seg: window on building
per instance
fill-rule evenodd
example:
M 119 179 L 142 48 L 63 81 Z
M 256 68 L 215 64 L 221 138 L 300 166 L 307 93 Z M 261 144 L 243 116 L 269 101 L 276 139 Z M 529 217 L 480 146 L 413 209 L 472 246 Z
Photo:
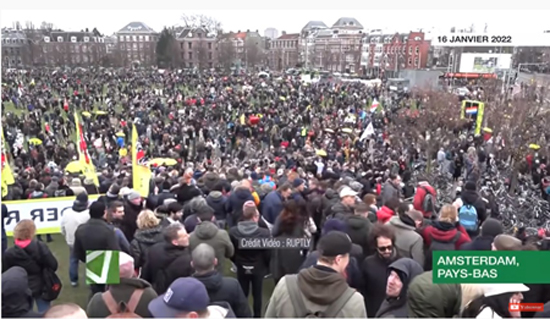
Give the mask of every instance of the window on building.
M 128 34 L 126 37 L 126 42 L 128 42 L 132 39 L 131 38 Z
M 188 42 L 188 49 L 192 49 L 192 42 Z
M 133 43 L 132 46 L 133 50 L 136 51 L 138 50 L 138 46 L 137 43 Z
M 189 62 L 188 65 L 189 68 L 193 68 L 193 63 L 191 62 Z
M 132 40 L 133 42 L 137 42 L 137 36 L 133 35 L 135 36 L 132 36 Z
M 408 65 L 412 65 L 412 58 L 408 58 Z
M 119 36 L 119 41 L 124 42 L 124 36 Z
M 191 60 L 193 59 L 193 55 L 192 52 L 188 52 L 188 59 Z
M 409 52 L 407 53 L 412 54 L 412 47 L 409 47 Z
M 211 50 L 212 48 L 212 43 L 208 43 L 208 49 Z
M 213 59 L 213 54 L 214 53 L 210 52 L 208 54 L 208 59 L 211 60 Z
M 209 62 L 209 64 L 208 62 L 209 68 L 213 68 L 213 62 Z
M 149 36 L 146 35 L 145 38 L 145 42 L 149 42 Z
M 417 45 L 415 48 L 415 54 L 419 54 L 419 48 Z
M 417 67 L 415 66 L 419 66 L 419 59 L 417 58 L 415 58 L 414 66 Z
M 138 36 L 138 39 L 141 43 L 143 40 L 143 36 L 139 35 L 141 36 Z

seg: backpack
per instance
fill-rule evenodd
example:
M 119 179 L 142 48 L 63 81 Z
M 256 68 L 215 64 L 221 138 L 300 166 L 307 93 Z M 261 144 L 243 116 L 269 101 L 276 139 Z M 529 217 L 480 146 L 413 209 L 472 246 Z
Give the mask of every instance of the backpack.
M 419 187 L 425 191 L 425 195 L 422 204 L 422 210 L 426 213 L 432 213 L 436 211 L 435 206 L 435 199 L 433 195 L 426 187 L 422 186 Z
M 293 274 L 294 275 L 286 275 L 285 277 L 287 288 L 295 313 L 295 317 L 302 318 L 335 318 L 342 309 L 348 302 L 354 294 L 356 290 L 349 288 L 332 303 L 328 307 L 325 311 L 313 313 L 305 307 L 303 296 L 298 286 L 297 275 Z
M 438 240 L 430 236 L 431 238 L 431 243 L 429 248 L 431 252 L 436 251 L 455 251 L 456 249 L 456 243 L 460 237 L 462 232 L 458 231 L 457 232 L 453 238 L 449 241 L 444 241 Z
M 106 291 L 107 292 L 102 293 L 101 297 L 105 304 L 111 315 L 124 313 L 129 314 L 134 314 L 143 293 L 145 289 L 135 289 L 127 303 L 122 301 L 118 303 L 114 298 L 110 290 Z
M 68 196 L 66 194 L 66 189 L 59 189 L 54 192 L 54 197 L 64 197 Z
M 476 208 L 472 205 L 468 205 L 464 204 L 459 210 L 458 215 L 460 224 L 468 231 L 477 231 L 478 229 L 478 216 Z
M 40 260 L 36 260 L 23 249 L 22 249 L 29 257 L 35 261 L 40 268 L 42 268 L 42 283 L 43 281 L 42 293 L 39 297 L 45 301 L 52 301 L 57 299 L 61 291 L 62 286 L 63 286 L 62 282 L 53 269 L 43 266 Z M 44 254 L 42 251 L 41 244 L 42 243 L 38 242 L 38 246 L 39 258 L 41 259 Z

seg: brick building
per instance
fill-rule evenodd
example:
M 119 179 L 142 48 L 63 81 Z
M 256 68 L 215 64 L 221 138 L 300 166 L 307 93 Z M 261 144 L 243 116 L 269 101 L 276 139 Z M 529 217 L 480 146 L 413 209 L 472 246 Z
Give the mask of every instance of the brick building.
M 127 66 L 133 63 L 138 63 L 146 65 L 156 64 L 156 46 L 159 34 L 154 30 L 142 22 L 131 22 L 117 32 L 116 35 L 118 38 L 116 54 L 118 60 L 118 64 Z
M 29 42 L 26 35 L 22 30 L 18 30 L 3 28 L 1 31 L 2 43 L 1 41 L 2 53 L 2 67 L 7 68 L 21 68 L 31 64 Z
M 372 74 L 377 75 L 381 73 L 388 72 L 397 73 L 401 70 L 406 69 L 424 69 L 428 65 L 430 50 L 430 41 L 425 39 L 425 34 L 422 32 L 411 32 L 407 34 L 382 34 L 379 29 L 364 36 L 361 61 L 361 66 L 365 74 Z
M 299 62 L 300 48 L 300 33 L 287 34 L 284 30 L 281 36 L 271 41 L 269 51 L 269 65 L 270 69 L 275 70 L 281 71 L 290 68 L 295 68 Z
M 182 65 L 187 68 L 191 68 L 196 67 L 201 69 L 212 68 L 216 67 L 218 63 L 218 57 L 217 34 L 200 27 L 196 28 L 188 27 L 178 27 L 175 31 L 175 37 L 177 41 L 177 47 L 178 61 L 181 61 Z

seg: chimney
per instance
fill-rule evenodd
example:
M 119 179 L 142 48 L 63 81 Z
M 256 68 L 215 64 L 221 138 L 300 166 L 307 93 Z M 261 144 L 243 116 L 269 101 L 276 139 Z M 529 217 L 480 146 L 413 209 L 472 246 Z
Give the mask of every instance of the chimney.
M 286 31 L 282 31 L 282 35 L 286 35 Z
M 237 33 L 241 33 L 241 29 L 240 31 L 239 29 Z
M 249 33 L 250 31 L 248 28 L 246 32 Z
M 259 30 L 257 28 L 256 33 L 259 33 Z

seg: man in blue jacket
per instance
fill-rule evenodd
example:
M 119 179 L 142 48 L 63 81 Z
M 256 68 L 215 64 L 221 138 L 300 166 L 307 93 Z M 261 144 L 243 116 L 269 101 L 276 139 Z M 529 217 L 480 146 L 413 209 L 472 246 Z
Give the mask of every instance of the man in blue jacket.
M 264 198 L 262 206 L 262 215 L 266 221 L 273 225 L 276 219 L 279 215 L 283 209 L 283 201 L 290 197 L 292 193 L 292 189 L 291 184 L 285 183 L 276 190 L 271 192 Z

